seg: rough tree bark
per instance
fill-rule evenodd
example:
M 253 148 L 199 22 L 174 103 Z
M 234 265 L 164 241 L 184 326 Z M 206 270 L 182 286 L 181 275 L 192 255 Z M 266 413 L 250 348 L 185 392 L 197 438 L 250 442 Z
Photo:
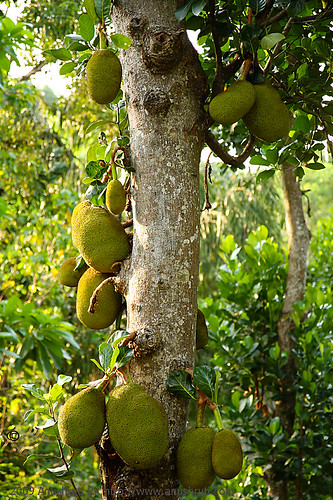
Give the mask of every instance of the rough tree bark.
M 138 338 L 151 351 L 147 357 L 143 355 L 142 346 L 138 346 L 137 357 L 130 363 L 130 373 L 135 383 L 142 384 L 149 393 L 162 402 L 169 418 L 169 449 L 160 466 L 155 470 L 133 471 L 114 456 L 107 439 L 103 440 L 100 453 L 103 499 L 120 498 L 178 498 L 177 492 L 169 492 L 178 487 L 174 464 L 175 448 L 186 427 L 187 405 L 183 399 L 170 395 L 166 389 L 167 378 L 174 369 L 188 367 L 193 368 L 195 356 L 195 335 L 199 254 L 199 168 L 200 154 L 204 141 L 204 115 L 202 105 L 208 86 L 195 51 L 174 14 L 180 3 L 175 0 L 163 0 L 155 3 L 150 0 L 120 0 L 114 3 L 112 18 L 116 33 L 124 33 L 132 39 L 132 48 L 120 53 L 130 129 L 130 154 L 135 173 L 131 175 L 131 196 L 133 212 L 133 252 L 124 264 L 122 274 L 125 278 L 122 286 L 127 302 L 127 328 L 129 332 L 140 331 Z M 138 489 L 155 488 L 161 492 L 140 494 Z
M 280 350 L 288 353 L 287 362 L 284 367 L 284 377 L 281 383 L 281 399 L 277 405 L 277 413 L 286 436 L 291 436 L 294 428 L 295 408 L 295 398 L 296 394 L 294 386 L 295 376 L 295 361 L 292 349 L 294 345 L 293 334 L 295 324 L 291 316 L 294 303 L 304 300 L 307 272 L 307 262 L 310 234 L 305 220 L 302 199 L 302 193 L 294 172 L 296 167 L 286 163 L 282 167 L 282 178 L 284 195 L 285 217 L 289 243 L 289 263 L 287 281 L 282 313 L 278 323 L 278 334 Z M 271 468 L 264 474 L 270 489 L 270 494 L 280 500 L 288 500 L 288 480 L 284 478 L 275 478 Z

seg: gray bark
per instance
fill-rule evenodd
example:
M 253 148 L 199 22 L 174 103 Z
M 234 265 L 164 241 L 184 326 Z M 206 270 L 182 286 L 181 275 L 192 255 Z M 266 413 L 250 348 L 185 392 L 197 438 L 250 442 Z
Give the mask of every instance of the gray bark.
M 136 346 L 137 357 L 130 363 L 130 373 L 134 382 L 143 385 L 149 393 L 162 402 L 169 418 L 169 450 L 157 470 L 132 471 L 120 461 L 112 460 L 105 444 L 101 460 L 102 484 L 114 490 L 104 494 L 103 498 L 137 498 L 136 488 L 158 488 L 161 493 L 147 494 L 141 498 L 178 498 L 178 493 L 170 494 L 170 490 L 178 488 L 175 470 L 175 449 L 185 429 L 187 416 L 187 404 L 183 399 L 170 395 L 166 389 L 167 378 L 175 368 L 193 368 L 195 357 L 195 330 L 197 311 L 197 294 L 199 255 L 199 161 L 204 139 L 204 115 L 202 105 L 207 89 L 207 83 L 194 50 L 181 26 L 173 15 L 179 3 L 174 0 L 154 2 L 146 0 L 119 0 L 113 8 L 112 18 L 116 33 L 124 33 L 132 39 L 132 47 L 120 53 L 123 72 L 123 82 L 130 127 L 130 154 L 135 173 L 131 175 L 131 197 L 133 212 L 133 248 L 131 256 L 123 267 L 123 282 L 121 286 L 127 300 L 128 332 L 141 331 L 144 342 L 153 344 L 157 350 L 148 354 Z

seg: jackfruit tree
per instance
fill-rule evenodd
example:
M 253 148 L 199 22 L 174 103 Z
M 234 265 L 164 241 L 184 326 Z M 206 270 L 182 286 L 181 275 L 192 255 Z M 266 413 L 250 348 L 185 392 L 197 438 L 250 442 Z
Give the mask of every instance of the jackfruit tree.
M 204 348 L 208 340 L 207 326 L 198 309 L 200 226 L 200 204 L 199 165 L 202 151 L 206 146 L 221 161 L 224 168 L 236 172 L 249 164 L 269 166 L 257 176 L 258 183 L 281 174 L 285 198 L 286 218 L 290 246 L 288 275 L 282 311 L 278 324 L 279 350 L 285 354 L 279 380 L 279 395 L 272 411 L 279 417 L 286 439 L 292 435 L 295 415 L 294 304 L 303 299 L 307 269 L 307 251 L 310 237 L 303 211 L 301 182 L 307 169 L 322 169 L 321 151 L 326 148 L 332 156 L 330 137 L 332 130 L 329 77 L 331 70 L 330 44 L 332 9 L 324 2 L 313 0 L 226 2 L 219 0 L 104 0 L 79 1 L 79 34 L 64 36 L 64 47 L 44 50 L 45 57 L 63 60 L 61 74 L 71 74 L 76 69 L 86 78 L 88 98 L 107 112 L 116 112 L 116 140 L 107 145 L 102 130 L 98 139 L 104 147 L 103 158 L 97 157 L 87 163 L 84 182 L 89 185 L 85 200 L 80 199 L 72 211 L 72 243 L 82 259 L 74 257 L 61 268 L 60 281 L 66 286 L 77 287 L 77 317 L 89 329 L 102 330 L 120 322 L 126 303 L 126 330 L 131 336 L 133 358 L 126 360 L 132 381 L 120 383 L 109 393 L 107 404 L 98 388 L 83 389 L 68 400 L 59 414 L 58 426 L 61 440 L 74 450 L 95 445 L 99 457 L 103 499 L 135 497 L 137 489 L 151 491 L 144 498 L 178 498 L 179 483 L 192 489 L 209 487 L 217 476 L 225 480 L 238 476 L 243 465 L 243 452 L 238 438 L 230 428 L 223 428 L 217 415 L 217 394 L 209 403 L 219 424 L 217 433 L 201 423 L 187 430 L 189 402 L 178 392 L 188 388 L 200 408 L 202 392 L 207 393 L 218 370 L 195 371 L 196 349 Z M 278 472 L 268 464 L 263 473 L 271 495 L 287 500 L 290 480 L 285 463 Z M 209 208 L 209 164 L 207 160 L 204 178 L 205 208 Z M 189 39 L 190 32 L 197 32 L 199 45 L 195 49 Z M 121 184 L 117 178 L 120 170 L 127 179 Z M 193 396 L 199 386 L 199 399 Z M 106 421 L 109 432 L 102 432 Z

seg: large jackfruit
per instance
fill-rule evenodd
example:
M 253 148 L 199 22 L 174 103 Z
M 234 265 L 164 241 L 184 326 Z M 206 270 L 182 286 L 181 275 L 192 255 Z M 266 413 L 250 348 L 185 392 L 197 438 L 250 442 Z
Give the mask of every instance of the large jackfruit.
M 230 125 L 238 121 L 250 110 L 254 103 L 256 96 L 254 86 L 249 82 L 245 80 L 239 80 L 230 85 L 227 90 L 215 96 L 209 104 L 209 113 L 213 120 L 224 125 Z
M 235 434 L 230 429 L 221 429 L 214 437 L 212 448 L 212 462 L 215 473 L 222 479 L 230 479 L 238 475 L 242 468 L 243 460 L 243 454 L 240 442 Z
M 76 306 L 76 310 L 78 318 L 85 326 L 91 329 L 104 329 L 111 325 L 117 317 L 120 311 L 122 299 L 120 294 L 116 292 L 113 285 L 109 283 L 102 287 L 97 296 L 97 303 L 95 306 L 94 313 L 88 312 L 91 298 L 95 290 L 109 275 L 95 271 L 93 268 L 88 268 L 79 280 L 77 291 Z
M 176 459 L 177 467 L 177 472 L 178 478 L 183 486 L 190 489 L 203 489 L 210 486 L 216 476 L 212 466 L 212 446 L 215 432 L 209 427 L 197 427 L 188 429 L 183 435 L 178 446 Z
M 110 272 L 112 265 L 116 262 L 123 261 L 129 252 L 129 244 L 127 235 L 118 219 L 104 208 L 92 205 L 85 205 L 76 213 L 72 227 L 72 237 L 74 245 L 79 251 L 85 261 L 89 266 L 102 273 L 106 273 Z
M 250 132 L 259 139 L 268 143 L 275 142 L 287 135 L 291 127 L 291 116 L 289 110 L 281 99 L 279 93 L 266 78 L 264 83 L 254 85 L 255 92 L 256 96 L 254 104 L 247 114 L 243 118 L 244 123 Z
M 73 210 L 71 218 L 71 224 L 72 226 L 74 222 L 76 218 L 76 217 L 82 208 L 92 206 L 91 202 L 87 200 L 84 200 L 76 205 Z
M 99 104 L 107 104 L 113 101 L 117 95 L 120 88 L 122 76 L 122 70 L 120 62 L 117 56 L 109 49 L 101 49 L 94 52 L 88 62 L 86 68 L 88 92 L 91 99 Z
M 105 401 L 104 394 L 98 389 L 92 387 L 88 387 L 68 399 L 61 408 L 58 419 L 58 427 L 61 440 L 70 447 L 76 449 L 81 449 L 89 447 L 98 442 L 103 432 L 105 424 Z
M 106 416 L 109 432 L 110 440 L 115 450 L 125 463 L 136 469 L 149 469 L 157 466 L 162 458 L 167 449 L 168 443 L 168 427 L 167 416 L 161 403 L 156 400 L 152 397 L 138 384 L 129 383 L 127 384 L 118 386 L 113 390 L 107 403 Z
M 59 280 L 61 284 L 67 286 L 72 287 L 76 287 L 78 284 L 78 282 L 82 275 L 87 269 L 87 265 L 83 265 L 79 270 L 75 270 L 77 263 L 76 257 L 72 257 L 65 260 L 61 265 L 59 269 Z

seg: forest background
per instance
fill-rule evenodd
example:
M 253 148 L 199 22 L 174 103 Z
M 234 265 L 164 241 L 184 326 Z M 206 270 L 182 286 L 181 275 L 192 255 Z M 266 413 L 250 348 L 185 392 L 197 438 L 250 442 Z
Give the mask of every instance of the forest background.
M 0 498 L 15 498 L 32 486 L 61 490 L 70 477 L 55 469 L 56 442 L 45 421 L 36 413 L 41 402 L 22 388 L 22 384 L 35 384 L 47 392 L 62 373 L 70 377 L 64 386 L 67 395 L 73 394 L 80 383 L 100 377 L 90 359 L 96 357 L 102 333 L 86 329 L 78 322 L 75 312 L 75 294 L 58 283 L 58 269 L 64 259 L 75 255 L 71 240 L 71 212 L 86 191 L 84 170 L 87 161 L 105 152 L 103 132 L 111 142 L 118 132 L 119 104 L 113 109 L 98 107 L 88 99 L 84 78 L 70 72 L 69 92 L 59 97 L 49 86 L 39 88 L 33 75 L 53 64 L 51 56 L 45 59 L 42 50 L 59 47 L 59 38 L 78 29 L 75 21 L 81 2 L 58 2 L 36 2 L 22 3 L 19 19 L 11 20 L 7 13 L 8 3 L 1 4 L 0 73 L 1 96 L 0 101 L 0 274 L 1 280 L 0 305 L 0 477 L 2 484 Z M 325 169 L 307 169 L 301 184 L 306 221 L 312 235 L 310 246 L 306 297 L 294 306 L 297 371 L 296 425 L 293 433 L 287 440 L 278 417 L 272 414 L 271 402 L 279 397 L 273 391 L 284 362 L 277 341 L 277 321 L 280 316 L 288 265 L 288 245 L 280 174 L 261 179 L 256 176 L 270 165 L 274 150 L 263 159 L 256 155 L 241 169 L 229 168 L 212 155 L 209 188 L 210 209 L 201 211 L 201 230 L 199 306 L 206 316 L 210 339 L 206 350 L 197 352 L 197 365 L 211 365 L 222 373 L 223 417 L 242 438 L 246 459 L 242 473 L 228 484 L 230 498 L 267 499 L 268 490 L 264 475 L 272 467 L 286 477 L 290 484 L 291 498 L 304 498 L 329 499 L 333 490 L 332 437 L 332 351 L 333 215 L 331 206 L 333 187 L 332 158 L 324 142 L 317 149 L 319 160 Z M 100 486 L 97 455 L 92 447 L 81 453 L 73 467 L 79 487 Z M 12 78 L 10 68 L 20 60 L 30 68 L 22 78 Z M 311 133 L 311 116 L 302 113 L 297 118 L 302 134 Z M 205 205 L 204 170 L 208 152 L 205 148 L 201 170 L 201 202 Z M 189 418 L 192 425 L 195 419 L 193 408 Z M 241 138 L 242 129 L 231 132 Z M 222 485 L 216 480 L 211 490 Z M 207 494 L 207 500 L 215 498 L 214 494 Z

